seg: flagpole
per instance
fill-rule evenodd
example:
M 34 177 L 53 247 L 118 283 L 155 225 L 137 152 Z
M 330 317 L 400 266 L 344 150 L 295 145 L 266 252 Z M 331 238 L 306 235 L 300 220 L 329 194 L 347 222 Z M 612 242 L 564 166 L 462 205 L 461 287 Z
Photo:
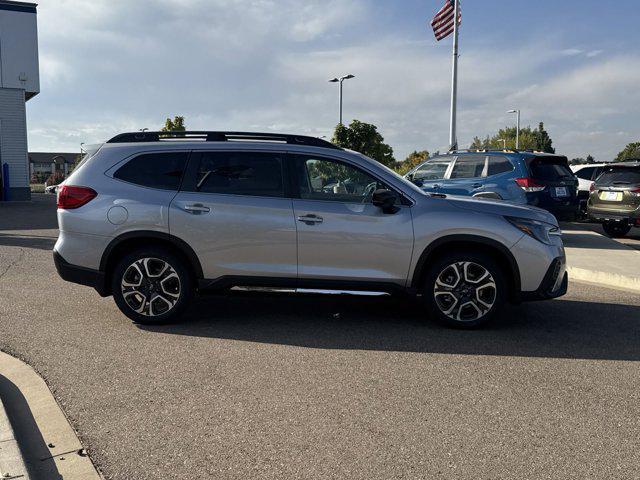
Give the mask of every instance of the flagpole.
M 457 96 L 457 80 L 458 58 L 458 26 L 459 4 L 459 0 L 455 0 L 454 11 L 453 52 L 452 65 L 452 75 L 451 98 L 450 121 L 450 150 L 458 149 L 456 131 L 456 118 Z

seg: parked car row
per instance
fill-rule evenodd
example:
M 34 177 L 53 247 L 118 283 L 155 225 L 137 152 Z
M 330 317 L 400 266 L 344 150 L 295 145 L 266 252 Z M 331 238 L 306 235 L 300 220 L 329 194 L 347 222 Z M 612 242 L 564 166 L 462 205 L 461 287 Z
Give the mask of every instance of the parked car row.
M 572 220 L 577 216 L 579 207 L 578 190 L 578 180 L 569 167 L 567 157 L 535 152 L 511 151 L 457 151 L 431 158 L 408 173 L 405 177 L 427 192 L 433 192 L 503 200 L 518 204 L 539 207 L 551 212 L 558 218 Z
M 611 164 L 591 164 L 570 167 L 566 157 L 535 152 L 507 151 L 457 151 L 431 158 L 416 167 L 407 174 L 406 178 L 427 192 L 487 198 L 540 207 L 552 213 L 560 220 L 572 220 L 581 216 L 602 224 L 606 233 L 614 237 L 626 235 L 633 226 L 640 226 L 640 162 L 634 161 Z

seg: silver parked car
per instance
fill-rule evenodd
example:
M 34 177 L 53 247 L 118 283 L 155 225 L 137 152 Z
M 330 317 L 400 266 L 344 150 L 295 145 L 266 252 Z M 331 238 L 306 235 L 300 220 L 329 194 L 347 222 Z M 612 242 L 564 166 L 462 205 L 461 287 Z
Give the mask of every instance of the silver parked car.
M 66 280 L 94 287 L 103 296 L 112 295 L 123 313 L 138 323 L 161 323 L 178 319 L 196 293 L 242 287 L 262 287 L 380 292 L 405 292 L 420 297 L 429 317 L 451 326 L 476 327 L 495 317 L 504 303 L 558 297 L 566 292 L 565 256 L 559 228 L 554 216 L 541 209 L 495 201 L 426 193 L 379 163 L 359 153 L 347 151 L 321 139 L 303 136 L 230 132 L 138 132 L 118 135 L 107 142 L 75 170 L 58 192 L 58 218 L 60 234 L 53 252 L 58 273 Z

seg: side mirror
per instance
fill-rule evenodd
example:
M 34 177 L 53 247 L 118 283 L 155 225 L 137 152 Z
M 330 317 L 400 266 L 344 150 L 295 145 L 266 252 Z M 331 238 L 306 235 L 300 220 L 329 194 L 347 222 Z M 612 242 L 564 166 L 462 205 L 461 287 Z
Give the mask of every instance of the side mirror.
M 372 203 L 373 205 L 382 209 L 383 213 L 392 214 L 397 212 L 399 208 L 395 206 L 398 199 L 396 194 L 390 190 L 382 189 L 378 189 L 374 191 L 372 198 Z

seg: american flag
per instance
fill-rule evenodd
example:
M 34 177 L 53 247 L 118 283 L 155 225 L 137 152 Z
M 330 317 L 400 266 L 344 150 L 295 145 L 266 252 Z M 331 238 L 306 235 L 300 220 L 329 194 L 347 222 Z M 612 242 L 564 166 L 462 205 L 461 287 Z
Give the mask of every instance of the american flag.
M 445 3 L 435 16 L 431 22 L 431 23 L 437 42 L 445 38 L 453 32 L 454 28 L 454 24 L 453 20 L 455 7 L 454 0 L 445 0 Z M 459 6 L 458 11 L 458 24 L 461 24 L 461 12 Z

